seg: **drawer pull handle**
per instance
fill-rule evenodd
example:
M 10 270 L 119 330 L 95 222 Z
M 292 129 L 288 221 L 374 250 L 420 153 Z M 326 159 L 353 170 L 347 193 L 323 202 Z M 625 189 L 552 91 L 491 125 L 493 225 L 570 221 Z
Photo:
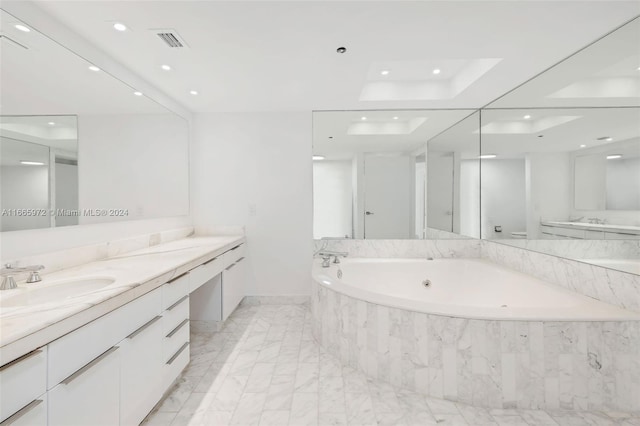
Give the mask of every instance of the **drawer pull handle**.
M 187 342 L 182 345 L 182 347 L 167 361 L 166 365 L 171 365 L 180 354 L 189 346 L 189 342 Z
M 18 363 L 38 354 L 42 352 L 41 348 L 36 350 L 22 356 L 0 367 L 0 371 L 2 371 Z
M 235 265 L 236 267 L 236 263 L 233 263 L 233 264 L 229 266 L 226 268 L 224 269 L 227 271 L 231 270 Z
M 242 244 L 238 245 L 230 249 L 230 251 L 232 251 L 238 249 L 241 245 Z
M 218 258 L 219 257 L 214 257 L 214 258 L 204 263 L 204 265 L 207 265 L 217 260 Z
M 170 338 L 180 330 L 183 326 L 189 322 L 189 320 L 188 318 L 184 320 L 175 328 L 165 337 Z
M 147 328 L 157 321 L 163 317 L 159 316 L 156 316 L 145 324 L 132 333 L 128 336 L 127 337 L 128 339 L 132 339 L 142 332 Z
M 0 426 L 6 426 L 14 423 L 20 418 L 39 405 L 44 401 L 42 400 L 34 400 L 12 415 L 0 423 Z
M 188 274 L 188 272 L 186 272 L 168 281 L 166 284 L 170 284 L 180 279 Z
M 243 257 L 241 257 L 235 262 L 238 263 L 245 259 L 244 255 Z
M 96 358 L 74 373 L 62 381 L 61 384 L 67 385 L 91 368 L 107 357 L 109 355 L 119 349 L 120 347 L 114 346 Z
M 187 295 L 185 296 L 184 296 L 166 309 L 167 311 L 171 311 L 172 310 L 177 306 L 187 299 L 188 299 L 189 296 Z

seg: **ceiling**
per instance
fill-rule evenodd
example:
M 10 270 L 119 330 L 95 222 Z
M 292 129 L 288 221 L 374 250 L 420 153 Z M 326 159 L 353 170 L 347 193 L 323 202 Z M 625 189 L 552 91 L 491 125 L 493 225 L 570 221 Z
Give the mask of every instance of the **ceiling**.
M 271 111 L 349 109 L 472 108 L 482 106 L 640 13 L 640 3 L 620 1 L 438 1 L 381 1 L 377 2 L 321 1 L 252 2 L 242 1 L 64 1 L 49 0 L 37 2 L 42 8 L 149 82 L 193 111 Z M 189 47 L 169 48 L 150 29 L 174 29 Z M 119 33 L 112 28 L 114 20 L 126 24 L 130 29 Z M 346 54 L 335 53 L 339 46 L 347 47 Z M 160 69 L 163 63 L 172 66 L 171 72 Z M 442 71 L 437 75 L 428 72 L 436 67 Z M 198 96 L 190 95 L 189 90 L 198 90 Z M 381 79 L 383 70 L 391 71 Z

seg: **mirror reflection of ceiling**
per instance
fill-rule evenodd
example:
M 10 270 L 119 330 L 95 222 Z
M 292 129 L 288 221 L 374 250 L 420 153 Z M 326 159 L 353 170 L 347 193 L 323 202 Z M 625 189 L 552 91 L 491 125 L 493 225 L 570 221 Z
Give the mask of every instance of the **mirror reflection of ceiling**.
M 482 115 L 481 144 L 482 154 L 494 154 L 501 158 L 522 158 L 526 152 L 570 152 L 608 146 L 615 143 L 640 138 L 640 108 L 585 108 L 583 109 L 532 109 L 494 110 L 483 110 Z M 460 129 L 461 138 L 466 130 Z
M 4 137 L 42 145 L 69 152 L 77 153 L 78 140 L 77 125 L 77 117 L 72 115 L 68 116 L 57 115 L 53 116 L 0 116 L 0 135 Z
M 30 167 L 40 165 L 49 165 L 49 151 L 48 147 L 39 144 L 29 143 L 19 140 L 3 137 L 0 140 L 0 166 L 11 166 Z M 29 164 L 22 163 L 27 161 Z
M 1 115 L 100 114 L 143 113 L 165 113 L 168 111 L 147 97 L 134 95 L 135 90 L 101 70 L 95 71 L 89 69 L 91 64 L 27 25 L 28 32 L 18 30 L 15 25 L 24 24 L 11 15 L 0 9 L 0 26 L 2 30 L 0 41 L 0 53 L 2 61 L 0 72 L 0 85 L 2 89 L 0 99 L 0 111 Z
M 383 111 L 326 111 L 314 112 L 313 133 L 313 153 L 324 157 L 328 160 L 341 160 L 353 158 L 356 153 L 365 152 L 412 152 L 424 147 L 428 140 L 469 115 L 473 110 L 387 110 Z
M 568 107 L 591 106 L 640 106 L 640 16 L 624 26 L 573 55 L 554 67 L 522 85 L 490 104 L 488 108 L 528 107 Z

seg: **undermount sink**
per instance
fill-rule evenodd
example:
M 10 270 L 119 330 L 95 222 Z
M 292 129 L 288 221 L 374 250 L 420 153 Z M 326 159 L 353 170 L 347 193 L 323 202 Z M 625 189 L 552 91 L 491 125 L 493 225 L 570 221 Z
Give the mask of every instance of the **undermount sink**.
M 77 297 L 96 291 L 108 286 L 113 283 L 116 279 L 101 277 L 88 277 L 86 278 L 77 278 L 51 283 L 43 283 L 36 286 L 32 284 L 27 285 L 14 290 L 6 290 L 0 293 L 0 307 L 4 308 L 25 306 L 65 300 L 70 298 Z

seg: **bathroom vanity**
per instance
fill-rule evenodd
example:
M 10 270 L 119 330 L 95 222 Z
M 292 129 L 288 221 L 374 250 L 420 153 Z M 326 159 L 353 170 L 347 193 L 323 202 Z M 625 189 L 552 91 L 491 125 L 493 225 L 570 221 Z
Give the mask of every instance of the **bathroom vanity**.
M 214 287 L 207 306 L 217 306 L 220 321 L 226 318 L 244 297 L 243 275 L 245 251 L 244 237 L 198 237 L 179 240 L 47 275 L 42 283 L 3 292 L 0 297 L 0 421 L 2 425 L 139 424 L 171 386 L 189 362 L 190 293 L 208 286 Z M 64 287 L 72 285 L 76 294 L 66 296 Z M 90 284 L 91 290 L 82 293 L 82 279 Z M 43 291 L 51 297 L 44 299 L 36 297 Z
M 552 239 L 598 239 L 615 240 L 640 239 L 640 227 L 636 226 L 586 223 L 581 222 L 543 221 L 540 225 L 540 231 L 543 238 Z

